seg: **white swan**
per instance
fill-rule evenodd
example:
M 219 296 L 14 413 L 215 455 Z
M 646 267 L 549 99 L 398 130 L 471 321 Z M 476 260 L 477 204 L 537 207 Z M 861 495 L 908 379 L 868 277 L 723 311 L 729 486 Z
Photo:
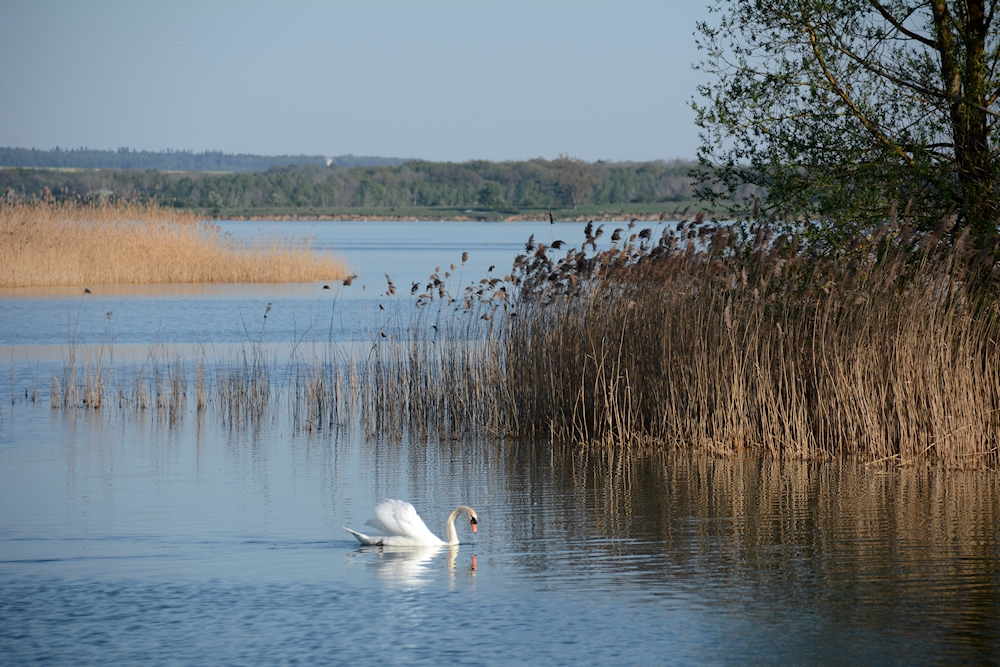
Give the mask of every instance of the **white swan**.
M 368 520 L 365 524 L 378 530 L 379 534 L 369 536 L 345 527 L 343 528 L 354 535 L 362 545 L 385 546 L 425 546 L 458 545 L 459 541 L 454 524 L 457 517 L 463 515 L 470 519 L 470 525 L 473 533 L 477 533 L 477 516 L 475 510 L 466 506 L 460 506 L 453 510 L 447 519 L 446 528 L 447 541 L 441 540 L 428 529 L 411 504 L 400 500 L 384 500 L 375 506 L 374 511 L 376 518 Z

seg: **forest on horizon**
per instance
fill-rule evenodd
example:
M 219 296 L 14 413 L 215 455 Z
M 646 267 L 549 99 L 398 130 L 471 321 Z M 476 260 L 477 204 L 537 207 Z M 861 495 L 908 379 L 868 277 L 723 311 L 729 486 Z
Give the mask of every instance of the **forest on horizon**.
M 320 164 L 275 165 L 263 171 L 232 172 L 119 169 L 84 170 L 28 168 L 20 164 L 0 169 L 0 191 L 9 200 L 89 200 L 114 198 L 143 201 L 155 199 L 165 206 L 205 210 L 214 214 L 259 209 L 324 209 L 438 207 L 516 213 L 524 209 L 551 208 L 574 209 L 582 205 L 600 206 L 675 203 L 692 200 L 694 193 L 690 171 L 696 164 L 688 161 L 622 162 L 588 162 L 563 156 L 554 160 L 538 159 L 506 162 L 478 160 L 461 163 L 409 160 L 396 165 L 345 166 Z
M 347 169 L 362 166 L 396 166 L 406 161 L 400 158 L 345 155 L 333 157 L 318 155 L 288 155 L 274 156 L 247 154 L 232 154 L 216 151 L 197 152 L 180 150 L 149 151 L 122 147 L 115 150 L 100 150 L 83 147 L 70 149 L 57 147 L 50 150 L 0 147 L 0 167 L 24 167 L 50 169 L 104 169 L 235 172 L 252 171 L 264 171 L 275 166 L 312 165 L 325 165 L 336 164 Z

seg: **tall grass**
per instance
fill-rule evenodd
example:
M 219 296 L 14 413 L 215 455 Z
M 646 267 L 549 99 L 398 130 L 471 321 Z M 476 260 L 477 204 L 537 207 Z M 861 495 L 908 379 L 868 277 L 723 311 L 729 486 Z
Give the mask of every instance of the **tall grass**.
M 456 298 L 432 281 L 418 300 L 417 314 L 404 331 L 375 340 L 371 357 L 354 370 L 375 430 L 450 437 L 463 434 L 494 435 L 609 448 L 692 448 L 720 455 L 767 453 L 806 459 L 850 458 L 903 465 L 932 462 L 951 468 L 996 467 L 1000 459 L 1000 313 L 990 271 L 995 259 L 978 252 L 944 220 L 938 229 L 919 234 L 894 220 L 838 257 L 815 255 L 798 237 L 773 235 L 769 229 L 692 224 L 668 229 L 656 240 L 649 230 L 616 229 L 609 250 L 596 250 L 602 230 L 588 226 L 584 245 L 563 255 L 531 240 L 507 277 L 483 281 Z M 334 377 L 336 364 L 318 372 Z
M 199 407 L 215 403 L 229 423 L 260 421 L 270 409 L 289 406 L 297 429 L 322 430 L 360 425 L 368 436 L 434 438 L 490 437 L 544 439 L 556 444 L 618 450 L 689 448 L 722 456 L 767 454 L 813 460 L 845 458 L 899 465 L 932 463 L 951 468 L 997 468 L 1000 458 L 1000 309 L 991 271 L 995 258 L 976 251 L 946 220 L 935 230 L 919 233 L 894 220 L 838 257 L 816 255 L 798 238 L 759 228 L 691 223 L 668 227 L 658 239 L 648 230 L 614 229 L 609 248 L 597 250 L 603 229 L 588 225 L 583 245 L 564 254 L 530 240 L 506 277 L 489 277 L 455 295 L 435 271 L 425 286 L 415 285 L 413 316 L 377 321 L 367 346 L 316 345 L 296 349 L 283 374 L 255 343 L 236 363 L 217 362 L 212 383 L 198 382 Z M 87 405 L 83 389 L 73 389 L 72 402 Z M 64 384 L 87 385 L 72 377 Z M 285 402 L 275 400 L 286 386 Z
M 574 250 L 558 261 L 540 247 L 521 259 L 514 281 L 522 284 L 516 317 L 506 320 L 506 381 L 512 389 L 505 420 L 521 434 L 549 433 L 554 440 L 618 445 L 689 446 L 723 454 L 768 452 L 805 458 L 847 456 L 908 464 L 933 460 L 957 468 L 995 466 L 1000 458 L 1000 327 L 996 296 L 985 273 L 993 262 L 969 247 L 963 234 L 946 245 L 947 220 L 937 230 L 919 236 L 903 225 L 888 224 L 860 250 L 841 258 L 815 256 L 796 237 L 773 237 L 767 228 L 747 230 L 696 224 L 653 240 L 648 231 L 616 230 L 621 237 L 609 250 L 588 254 Z
M 302 282 L 339 279 L 347 275 L 346 265 L 340 260 L 292 245 L 289 241 L 276 240 L 268 244 L 247 244 L 223 234 L 218 227 L 198 219 L 194 214 L 165 208 L 155 203 L 143 204 L 127 202 L 84 204 L 75 203 L 33 202 L 0 205 L 0 287 L 114 284 L 244 282 Z

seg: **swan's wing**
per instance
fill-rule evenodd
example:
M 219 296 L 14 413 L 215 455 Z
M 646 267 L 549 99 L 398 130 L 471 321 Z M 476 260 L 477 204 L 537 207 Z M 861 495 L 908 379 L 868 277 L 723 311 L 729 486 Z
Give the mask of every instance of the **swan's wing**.
M 396 518 L 396 514 L 402 514 L 404 510 L 401 509 L 397 511 L 396 506 L 397 504 L 409 506 L 412 510 L 412 506 L 402 501 L 392 500 L 384 500 L 376 505 L 374 509 L 375 518 L 367 520 L 365 524 L 374 528 L 384 535 L 398 535 L 402 534 L 400 525 Z
M 412 505 L 404 501 L 398 500 L 386 500 L 377 504 L 374 510 L 376 518 L 369 520 L 367 524 L 381 531 L 383 535 L 410 538 L 412 544 L 438 544 L 443 543 L 426 526 Z
M 414 518 L 423 526 L 422 522 L 411 504 L 398 500 L 384 500 L 374 507 L 375 518 L 368 520 L 365 524 L 380 530 L 383 535 L 409 535 L 408 529 L 414 522 Z

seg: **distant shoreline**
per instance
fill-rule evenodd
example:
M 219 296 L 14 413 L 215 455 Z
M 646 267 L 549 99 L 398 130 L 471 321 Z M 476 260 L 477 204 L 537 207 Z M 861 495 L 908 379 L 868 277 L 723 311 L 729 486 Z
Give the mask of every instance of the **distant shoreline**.
M 499 214 L 487 212 L 470 214 L 445 214 L 411 215 L 343 213 L 334 214 L 298 213 L 207 215 L 208 219 L 216 221 L 277 221 L 281 222 L 326 221 L 384 222 L 390 221 L 409 222 L 444 221 L 467 222 L 542 222 L 550 220 L 547 212 L 522 214 Z M 655 222 L 669 220 L 680 220 L 693 217 L 697 212 L 693 209 L 686 215 L 677 214 L 667 211 L 657 213 L 639 212 L 613 211 L 578 214 L 553 213 L 555 223 L 564 222 L 585 222 L 593 220 L 608 222 L 629 222 L 633 220 L 644 222 Z
M 380 221 L 418 222 L 423 221 L 484 222 L 545 222 L 551 219 L 557 222 L 585 222 L 589 221 L 626 222 L 633 220 L 644 222 L 693 219 L 701 210 L 710 216 L 714 212 L 723 213 L 723 209 L 713 210 L 703 202 L 685 200 L 674 202 L 620 204 L 611 205 L 583 204 L 575 208 L 565 207 L 537 207 L 501 210 L 471 209 L 460 207 L 432 206 L 334 208 L 285 206 L 263 207 L 196 207 L 191 209 L 195 214 L 212 220 L 257 221 L 349 221 L 355 222 Z
M 0 195 L 7 201 L 155 201 L 166 207 L 187 210 L 209 219 L 264 220 L 366 220 L 547 221 L 550 209 L 556 220 L 579 221 L 601 218 L 611 220 L 662 220 L 702 210 L 705 204 L 697 201 L 696 162 L 589 163 L 564 157 L 550 161 L 541 159 L 513 162 L 472 161 L 460 164 L 409 161 L 402 165 L 345 168 L 338 165 L 310 164 L 240 172 L 155 170 L 84 170 L 24 168 L 0 169 Z M 209 165 L 222 170 L 227 164 Z M 185 157 L 169 154 L 160 158 Z

